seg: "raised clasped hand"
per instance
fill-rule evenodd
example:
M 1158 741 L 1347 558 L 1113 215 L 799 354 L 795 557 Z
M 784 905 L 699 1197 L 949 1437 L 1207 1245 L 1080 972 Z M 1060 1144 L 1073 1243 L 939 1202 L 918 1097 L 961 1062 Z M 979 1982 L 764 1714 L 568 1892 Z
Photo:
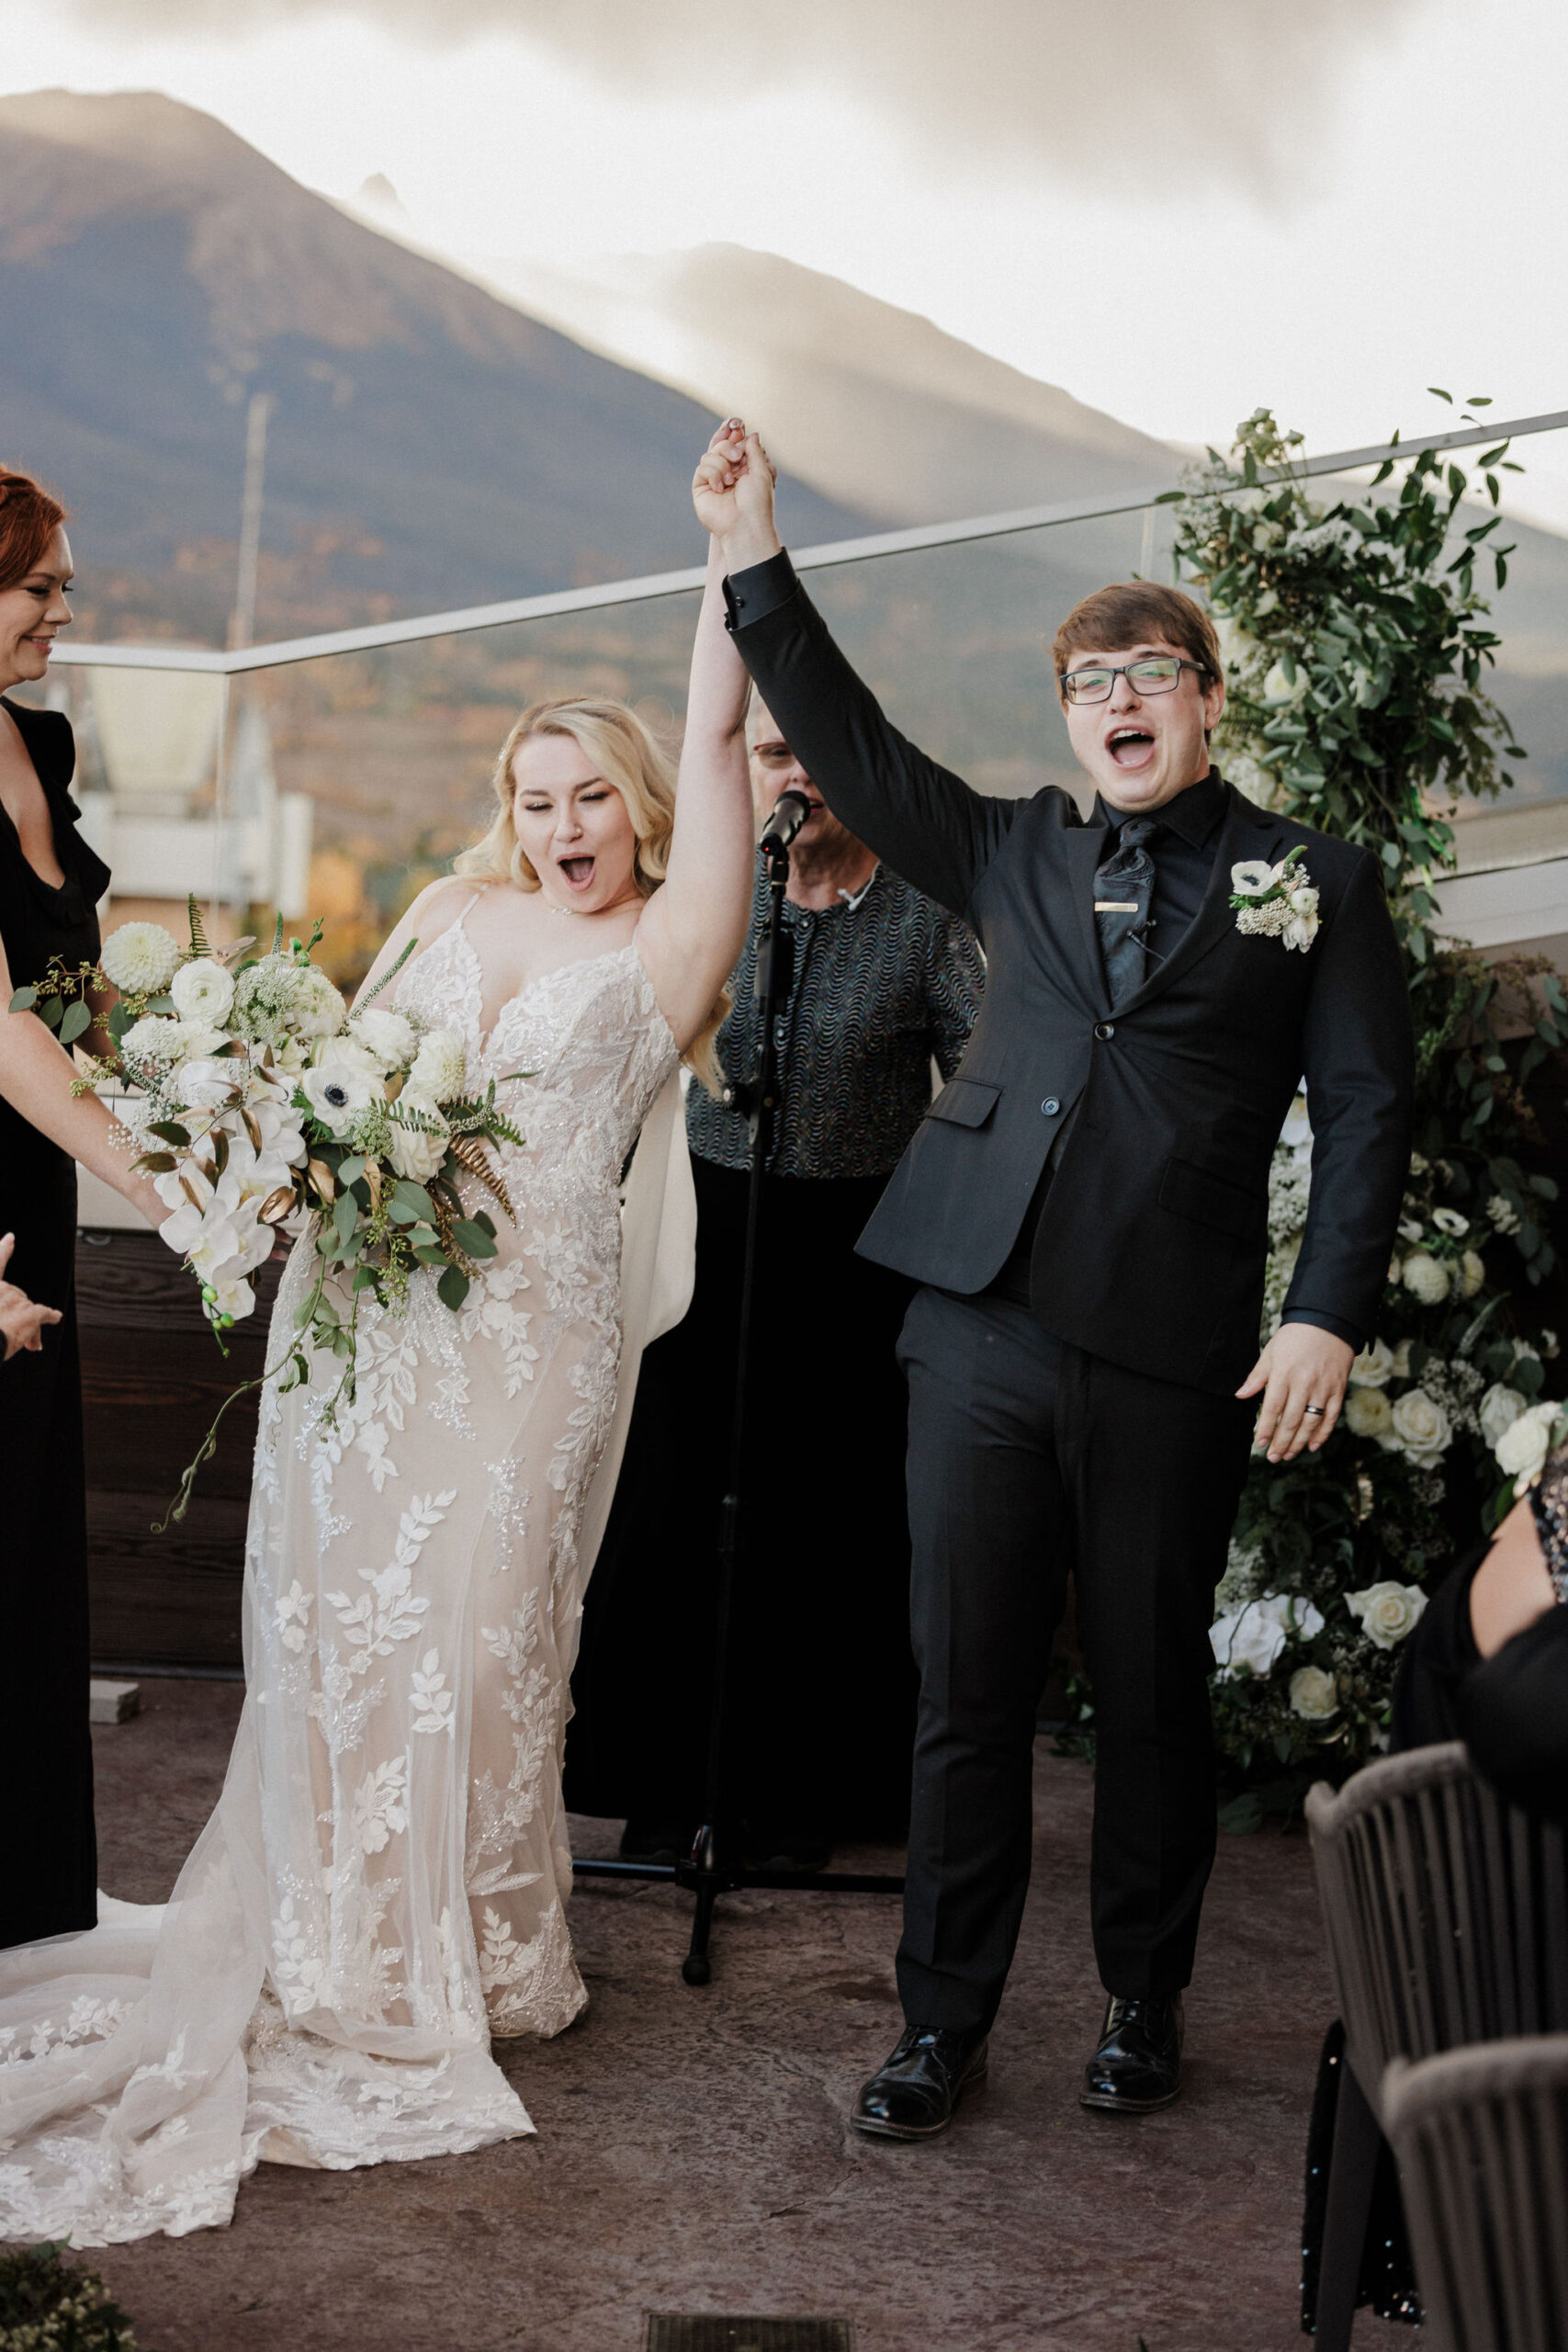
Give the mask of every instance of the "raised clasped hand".
M 1254 1442 L 1271 1462 L 1290 1461 L 1304 1448 L 1316 1453 L 1327 1440 L 1339 1417 L 1354 1354 L 1348 1342 L 1312 1324 L 1288 1322 L 1273 1334 L 1236 1396 L 1243 1400 L 1263 1392 Z
M 773 496 L 776 469 L 756 433 L 748 431 L 742 420 L 731 417 L 717 428 L 698 465 L 693 481 L 693 499 L 699 521 L 724 547 L 729 570 L 741 569 L 745 563 L 765 560 L 779 548 L 773 518 Z

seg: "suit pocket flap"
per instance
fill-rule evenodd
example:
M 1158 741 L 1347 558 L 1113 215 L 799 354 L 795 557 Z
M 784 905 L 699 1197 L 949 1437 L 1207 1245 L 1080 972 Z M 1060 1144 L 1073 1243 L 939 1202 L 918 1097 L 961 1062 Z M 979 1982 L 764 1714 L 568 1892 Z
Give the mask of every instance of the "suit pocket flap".
M 999 1097 L 1000 1088 L 962 1079 L 953 1079 L 947 1083 L 931 1103 L 928 1116 L 972 1128 L 982 1126 L 989 1117 Z
M 1253 1239 L 1260 1233 L 1267 1212 L 1267 1193 L 1253 1191 L 1191 1162 L 1173 1157 L 1167 1165 L 1158 1193 L 1159 1204 L 1168 1210 L 1237 1238 Z

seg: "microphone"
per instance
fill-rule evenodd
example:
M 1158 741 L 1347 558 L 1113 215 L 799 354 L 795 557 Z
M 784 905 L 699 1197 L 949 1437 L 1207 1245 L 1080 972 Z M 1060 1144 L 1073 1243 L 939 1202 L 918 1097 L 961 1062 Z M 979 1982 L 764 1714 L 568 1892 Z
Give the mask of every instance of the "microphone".
M 764 851 L 787 849 L 812 812 L 812 805 L 803 793 L 792 788 L 783 792 L 764 824 L 761 836 L 761 846 Z

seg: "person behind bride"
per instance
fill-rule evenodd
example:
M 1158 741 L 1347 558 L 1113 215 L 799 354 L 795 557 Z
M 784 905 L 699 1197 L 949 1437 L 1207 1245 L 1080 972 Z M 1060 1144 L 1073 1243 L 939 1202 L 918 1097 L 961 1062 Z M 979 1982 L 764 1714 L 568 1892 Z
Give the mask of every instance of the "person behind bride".
M 458 2152 L 533 2131 L 523 2103 L 491 2052 L 491 2037 L 558 2033 L 586 2003 L 562 1909 L 571 1875 L 559 1794 L 564 1704 L 599 1503 L 593 1479 L 616 1409 L 624 1302 L 647 1314 L 649 1236 L 678 1116 L 678 1063 L 705 1065 L 750 911 L 753 850 L 741 662 L 726 637 L 716 558 L 696 634 L 680 786 L 637 714 L 608 699 L 559 697 L 525 710 L 502 750 L 491 827 L 454 878 L 425 891 L 385 944 L 368 986 L 412 952 L 363 1025 L 418 1023 L 461 1036 L 470 1091 L 496 1086 L 524 1140 L 499 1155 L 515 1217 L 496 1216 L 498 1250 L 455 1316 L 435 1299 L 434 1273 L 415 1275 L 402 1314 L 362 1309 L 357 1391 L 333 1430 L 322 1419 L 336 1366 L 288 1391 L 264 1390 L 246 1544 L 246 1702 L 222 1795 L 164 1912 L 103 1900 L 96 1929 L 0 1956 L 0 2234 L 94 2245 L 221 2223 L 257 2158 L 335 2168 Z M 310 1283 L 310 1250 L 299 1246 L 280 1284 L 274 1328 L 287 1333 Z M 620 1176 L 647 1122 L 628 1185 L 623 1265 Z

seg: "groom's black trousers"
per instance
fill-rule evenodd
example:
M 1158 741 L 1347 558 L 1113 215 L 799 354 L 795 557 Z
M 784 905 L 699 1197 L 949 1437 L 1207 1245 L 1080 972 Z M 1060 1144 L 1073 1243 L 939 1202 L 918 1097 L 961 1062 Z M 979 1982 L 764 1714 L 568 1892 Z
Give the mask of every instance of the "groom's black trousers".
M 1036 1714 L 1071 1572 L 1086 1665 L 1093 1686 L 1098 1748 L 1091 1883 L 1093 1944 L 1103 1985 L 1119 1996 L 1173 1994 L 1190 1980 L 1201 1899 L 1215 1849 L 1215 1778 L 1207 1682 L 1213 1604 L 1247 1459 L 1255 1408 L 1126 1370 L 1051 1337 L 1030 1308 L 990 1295 L 971 1300 L 927 1287 L 911 1305 L 898 1349 L 909 1385 L 908 1499 L 913 1548 L 912 1632 L 921 1682 L 899 1988 L 908 2020 L 968 2032 L 989 2029 L 1010 1963 L 1029 1880 L 1032 1841 L 1032 1762 Z

